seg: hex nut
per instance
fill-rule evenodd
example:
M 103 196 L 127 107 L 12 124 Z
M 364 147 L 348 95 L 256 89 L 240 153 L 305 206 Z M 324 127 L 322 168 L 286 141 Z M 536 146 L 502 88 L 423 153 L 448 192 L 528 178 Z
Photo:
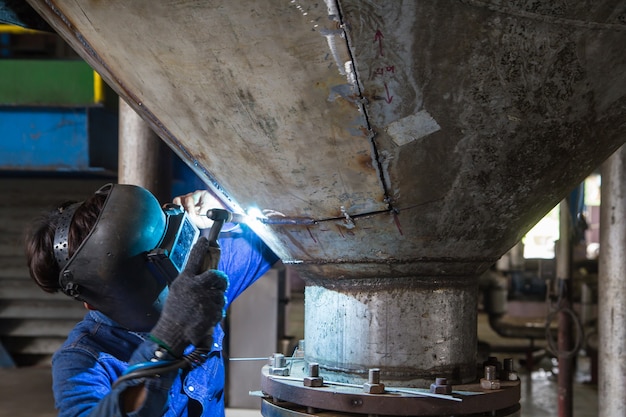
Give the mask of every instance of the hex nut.
M 270 359 L 270 365 L 274 368 L 282 368 L 286 367 L 287 364 L 286 359 L 284 355 L 280 353 L 274 353 Z
M 363 389 L 364 393 L 373 394 L 381 394 L 385 392 L 385 385 L 381 383 L 375 384 L 367 382 L 363 384 Z
M 511 371 L 506 374 L 504 379 L 510 381 L 515 381 L 519 380 L 519 377 L 518 372 L 514 371 Z
M 289 376 L 290 372 L 289 373 L 289 368 L 285 367 L 284 368 L 278 367 L 271 367 L 269 368 L 269 372 L 271 375 L 280 376 Z
M 515 381 L 519 379 L 519 375 L 518 374 L 514 369 L 514 363 L 512 358 L 506 358 L 503 362 L 503 368 L 501 378 L 502 379 L 510 381 Z
M 430 391 L 431 393 L 442 394 L 451 394 L 452 392 L 452 385 L 448 384 L 447 379 L 445 378 L 436 378 L 436 379 L 435 383 L 431 384 L 430 387 Z
M 481 378 L 480 383 L 480 384 L 483 389 L 490 390 L 500 389 L 501 387 L 500 381 L 496 379 L 497 380 L 489 380 L 485 378 Z
M 303 382 L 304 386 L 311 387 L 322 387 L 323 385 L 323 378 L 321 377 L 304 377 Z

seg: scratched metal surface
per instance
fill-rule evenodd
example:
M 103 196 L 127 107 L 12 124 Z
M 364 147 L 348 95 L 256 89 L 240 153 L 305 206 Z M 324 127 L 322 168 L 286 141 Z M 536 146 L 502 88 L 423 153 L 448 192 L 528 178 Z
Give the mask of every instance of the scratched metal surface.
M 349 0 L 319 2 L 266 0 L 234 2 L 158 1 L 28 0 L 105 79 L 108 83 L 154 126 L 155 130 L 236 208 L 258 207 L 284 213 L 285 224 L 263 226 L 258 231 L 285 261 L 298 263 L 304 277 L 384 277 L 423 275 L 475 275 L 503 254 L 546 212 L 625 141 L 626 37 L 623 1 L 521 2 L 435 0 L 382 2 Z

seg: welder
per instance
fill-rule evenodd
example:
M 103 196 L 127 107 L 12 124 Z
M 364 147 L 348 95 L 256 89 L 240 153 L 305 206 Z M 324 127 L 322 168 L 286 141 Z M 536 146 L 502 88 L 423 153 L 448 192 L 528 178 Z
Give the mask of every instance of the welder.
M 277 258 L 250 229 L 243 225 L 230 227 L 220 235 L 219 244 L 215 242 L 218 232 L 207 212 L 222 205 L 207 191 L 198 191 L 174 199 L 174 204 L 161 205 L 152 194 L 143 188 L 131 185 L 107 184 L 83 202 L 67 202 L 38 218 L 26 237 L 27 260 L 31 276 L 45 292 L 60 291 L 84 304 L 89 311 L 71 332 L 63 345 L 52 357 L 53 392 L 59 416 L 224 416 L 224 367 L 222 355 L 223 331 L 219 324 L 228 306 L 240 293 L 268 270 Z M 218 230 L 223 225 L 224 216 L 215 221 Z

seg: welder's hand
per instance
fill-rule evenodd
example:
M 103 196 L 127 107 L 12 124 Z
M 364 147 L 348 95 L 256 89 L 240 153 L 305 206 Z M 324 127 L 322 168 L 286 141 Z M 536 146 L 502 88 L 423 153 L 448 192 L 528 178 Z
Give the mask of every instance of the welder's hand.
M 207 251 L 204 262 L 203 267 L 204 270 L 214 270 L 218 268 L 219 263 L 221 255 L 221 249 L 218 247 L 210 246 Z
M 182 196 L 178 196 L 173 199 L 173 203 L 182 206 L 187 213 L 192 222 L 200 229 L 207 229 L 211 227 L 214 222 L 206 216 L 208 210 L 214 208 L 225 208 L 223 204 L 207 190 L 198 190 Z
M 211 339 L 213 327 L 223 319 L 225 300 L 224 294 L 228 286 L 228 281 L 225 274 L 216 270 L 203 270 L 202 266 L 209 248 L 209 241 L 202 236 L 193 247 L 184 271 L 177 277 L 171 285 L 161 316 L 151 333 L 152 338 L 176 357 L 180 357 L 186 347 L 190 344 L 197 346 L 205 346 Z

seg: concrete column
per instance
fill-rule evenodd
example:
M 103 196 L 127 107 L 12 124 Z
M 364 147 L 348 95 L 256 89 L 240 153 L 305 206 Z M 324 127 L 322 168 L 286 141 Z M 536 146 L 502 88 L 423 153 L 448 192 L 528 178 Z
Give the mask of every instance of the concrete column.
M 171 178 L 172 172 L 171 165 L 172 152 L 167 146 L 154 132 L 150 127 L 124 100 L 119 98 L 119 136 L 118 183 L 139 185 L 149 190 L 163 203 L 171 201 Z
M 600 243 L 598 311 L 599 321 L 599 363 L 598 408 L 600 417 L 626 417 L 626 403 L 623 396 L 626 391 L 626 144 L 610 157 L 602 166 Z

